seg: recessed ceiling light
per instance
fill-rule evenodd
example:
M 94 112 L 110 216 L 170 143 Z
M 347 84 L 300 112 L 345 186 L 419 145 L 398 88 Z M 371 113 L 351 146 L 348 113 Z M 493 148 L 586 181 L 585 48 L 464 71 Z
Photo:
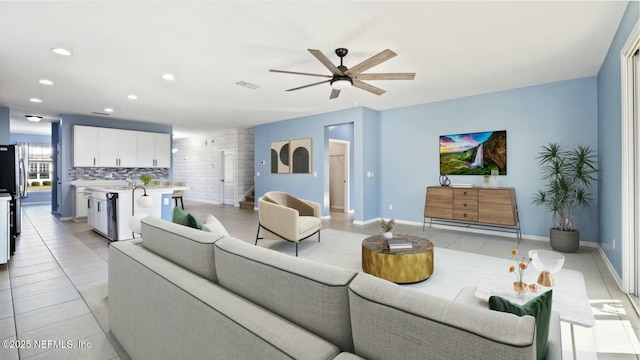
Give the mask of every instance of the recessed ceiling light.
M 51 85 L 55 84 L 50 80 L 46 79 L 43 79 L 39 80 L 39 83 L 43 85 Z
M 136 95 L 132 94 L 130 95 L 128 95 L 127 98 L 131 100 L 136 100 L 139 98 Z
M 59 55 L 68 56 L 72 55 L 72 51 L 71 53 L 69 50 L 62 48 L 55 48 L 51 49 L 51 51 Z
M 169 73 L 166 73 L 162 75 L 162 77 L 164 80 L 171 81 L 175 80 L 175 76 L 173 74 Z
M 41 116 L 33 115 L 25 115 L 26 119 L 32 122 L 39 122 L 42 118 Z
M 110 108 L 106 108 L 103 110 L 107 113 L 111 113 L 114 112 L 114 109 Z
M 35 98 L 31 98 L 29 99 L 31 102 L 40 103 L 43 101 L 41 99 Z

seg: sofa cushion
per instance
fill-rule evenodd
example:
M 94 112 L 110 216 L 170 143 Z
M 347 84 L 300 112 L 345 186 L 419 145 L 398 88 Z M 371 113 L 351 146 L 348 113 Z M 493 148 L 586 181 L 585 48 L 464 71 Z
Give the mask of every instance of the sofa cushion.
M 552 298 L 552 289 L 532 299 L 523 305 L 515 304 L 506 299 L 496 296 L 489 297 L 489 309 L 514 314 L 519 316 L 530 315 L 536 317 L 536 339 L 537 359 L 541 360 L 545 358 L 547 347 L 547 340 L 549 336 L 549 325 L 551 312 Z
M 359 273 L 349 286 L 349 302 L 351 310 L 351 321 L 355 354 L 368 359 L 415 359 L 428 357 L 434 359 L 493 359 L 498 360 L 535 359 L 535 320 L 532 316 L 519 317 L 509 314 L 492 311 L 480 311 L 475 307 L 426 294 L 409 288 L 405 288 L 367 274 Z
M 210 214 L 207 214 L 204 222 L 202 225 L 202 230 L 205 231 L 227 236 L 229 236 L 229 234 L 225 228 L 219 220 L 214 216 Z
M 337 345 L 341 351 L 353 351 L 348 296 L 348 284 L 355 277 L 356 272 L 279 253 L 272 250 L 261 248 L 230 237 L 226 237 L 215 243 L 215 254 L 218 280 L 220 285 L 261 306 L 307 329 Z
M 142 232 L 143 246 L 151 251 L 172 261 L 177 264 L 206 278 L 217 283 L 213 244 L 218 240 L 224 236 L 222 235 L 200 231 L 196 229 L 179 225 L 151 216 L 142 219 Z
M 109 250 L 109 328 L 132 359 L 289 359 L 320 360 L 333 359 L 339 352 L 336 346 L 318 336 L 195 274 L 142 247 L 128 241 L 113 243 Z
M 181 208 L 175 207 L 173 211 L 173 217 L 172 219 L 174 223 L 194 228 L 201 230 L 202 226 L 198 220 L 191 214 L 187 212 Z

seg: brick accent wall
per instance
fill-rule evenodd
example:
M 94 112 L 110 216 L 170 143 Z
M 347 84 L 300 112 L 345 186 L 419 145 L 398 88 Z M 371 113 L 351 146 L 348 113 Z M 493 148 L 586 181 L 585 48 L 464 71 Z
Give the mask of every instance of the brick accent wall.
M 175 147 L 179 149 L 173 156 L 173 181 L 184 181 L 191 189 L 184 192 L 184 199 L 193 200 L 216 204 L 223 203 L 221 178 L 223 169 L 222 156 L 222 151 L 231 151 L 235 152 L 234 201 L 234 206 L 239 206 L 239 201 L 244 200 L 244 195 L 254 184 L 253 172 L 254 164 L 254 129 L 228 129 L 214 132 L 206 136 L 175 139 Z

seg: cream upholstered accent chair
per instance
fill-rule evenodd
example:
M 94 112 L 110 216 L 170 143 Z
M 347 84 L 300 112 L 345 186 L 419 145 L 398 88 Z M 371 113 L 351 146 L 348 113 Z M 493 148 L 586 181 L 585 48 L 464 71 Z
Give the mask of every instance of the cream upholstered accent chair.
M 267 193 L 258 200 L 259 218 L 259 222 L 255 245 L 257 245 L 258 239 L 281 239 L 296 243 L 296 257 L 298 254 L 298 244 L 299 242 L 312 236 L 318 233 L 318 242 L 320 242 L 321 210 L 320 204 L 315 202 L 297 198 L 285 192 L 272 191 Z

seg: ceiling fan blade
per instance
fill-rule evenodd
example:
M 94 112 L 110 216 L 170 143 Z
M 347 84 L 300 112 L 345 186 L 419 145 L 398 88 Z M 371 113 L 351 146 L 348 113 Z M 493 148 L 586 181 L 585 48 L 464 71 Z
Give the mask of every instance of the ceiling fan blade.
M 328 83 L 332 80 L 326 80 L 324 81 L 323 81 L 306 85 L 290 89 L 286 90 L 287 91 L 293 91 L 309 87 L 321 84 Z
M 363 82 L 359 80 L 354 79 L 353 82 L 353 86 L 372 93 L 377 95 L 381 95 L 385 93 L 386 91 L 384 90 L 369 84 Z
M 415 73 L 369 73 L 365 74 L 359 74 L 354 76 L 353 79 L 364 80 L 414 80 L 415 76 Z
M 308 51 L 322 63 L 326 68 L 330 70 L 332 74 L 337 75 L 343 75 L 342 71 L 335 66 L 321 51 L 313 49 L 308 49 Z
M 330 98 L 328 99 L 333 99 L 338 98 L 339 94 L 340 94 L 340 90 L 334 89 L 332 89 L 332 91 L 330 95 Z
M 380 53 L 370 58 L 351 68 L 343 73 L 350 76 L 357 75 L 375 66 L 396 56 L 396 53 L 388 49 L 386 49 Z
M 279 70 L 275 70 L 271 69 L 270 72 L 282 73 L 300 75 L 312 76 L 321 77 L 332 78 L 332 75 L 328 75 L 309 73 L 299 72 L 289 71 Z

